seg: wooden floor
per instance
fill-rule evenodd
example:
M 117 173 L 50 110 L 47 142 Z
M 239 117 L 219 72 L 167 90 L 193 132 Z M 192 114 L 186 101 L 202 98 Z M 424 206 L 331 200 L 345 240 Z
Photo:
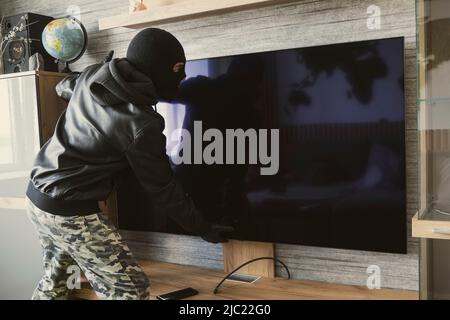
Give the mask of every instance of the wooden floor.
M 152 299 L 161 294 L 188 287 L 193 287 L 199 291 L 199 295 L 193 297 L 190 299 L 211 300 L 227 300 L 231 299 L 254 300 L 342 300 L 389 300 L 393 299 L 410 300 L 418 299 L 418 293 L 414 291 L 404 291 L 383 289 L 379 290 L 370 290 L 364 287 L 351 286 L 302 280 L 288 280 L 279 278 L 273 279 L 262 278 L 252 284 L 241 283 L 226 281 L 215 296 L 212 291 L 225 274 L 219 271 L 159 262 L 140 261 L 141 265 L 150 278 Z M 95 293 L 90 288 L 88 283 L 83 283 L 81 290 L 73 291 L 71 298 L 78 299 L 96 299 Z

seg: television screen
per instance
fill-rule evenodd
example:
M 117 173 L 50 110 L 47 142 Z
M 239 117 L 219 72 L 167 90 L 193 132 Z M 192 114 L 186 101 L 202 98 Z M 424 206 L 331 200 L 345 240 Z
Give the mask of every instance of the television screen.
M 158 103 L 157 110 L 166 120 L 167 151 L 175 174 L 207 220 L 214 223 L 232 224 L 235 228 L 233 239 L 398 253 L 406 253 L 406 200 L 404 70 L 404 38 L 387 39 L 221 57 L 189 61 L 186 66 L 187 79 L 181 85 L 179 97 L 172 103 Z M 133 175 L 129 173 L 118 191 L 119 225 L 121 229 L 185 234 L 183 230 L 168 218 L 154 213 L 150 200 Z

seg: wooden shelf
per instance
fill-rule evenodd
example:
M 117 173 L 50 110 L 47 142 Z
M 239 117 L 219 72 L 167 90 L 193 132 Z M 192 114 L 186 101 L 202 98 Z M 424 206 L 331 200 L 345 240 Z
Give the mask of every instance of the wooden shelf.
M 61 77 L 65 76 L 65 74 L 56 72 L 46 71 L 25 71 L 21 72 L 4 74 L 0 74 L 0 80 L 3 79 L 7 79 L 20 77 L 29 76 L 54 76 Z
M 197 300 L 328 300 L 332 299 L 347 300 L 418 300 L 418 293 L 414 291 L 408 291 L 384 289 L 376 290 L 371 290 L 365 287 L 336 284 L 304 280 L 288 280 L 280 278 L 261 278 L 253 284 L 241 283 L 226 281 L 215 296 L 212 291 L 225 274 L 224 272 L 196 267 L 149 261 L 139 261 L 140 265 L 148 275 L 151 283 L 151 299 L 155 300 L 157 295 L 188 287 L 193 287 L 198 290 L 200 294 L 188 299 Z M 85 280 L 80 290 L 71 291 L 70 299 L 90 299 L 95 300 L 98 298 Z
M 0 197 L 0 209 L 7 209 L 24 210 L 26 209 L 25 198 L 17 197 Z
M 260 7 L 273 4 L 276 4 L 288 1 L 289 0 L 190 0 L 187 0 L 168 5 L 149 7 L 147 10 L 105 18 L 99 19 L 99 30 L 104 30 L 119 27 L 123 27 L 139 29 L 145 27 L 151 26 L 153 24 L 172 21 L 182 20 L 195 17 L 222 13 L 227 12 Z
M 433 239 L 450 240 L 450 217 L 448 216 L 428 213 L 424 216 L 420 218 L 418 213 L 413 217 L 412 224 L 412 236 L 419 238 Z

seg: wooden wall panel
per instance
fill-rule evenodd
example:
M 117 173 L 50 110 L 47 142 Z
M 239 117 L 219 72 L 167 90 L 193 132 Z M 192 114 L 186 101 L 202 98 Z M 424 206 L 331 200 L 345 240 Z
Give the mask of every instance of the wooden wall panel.
M 297 47 L 302 47 L 371 39 L 404 36 L 406 48 L 406 71 L 405 80 L 406 86 L 408 203 L 408 255 L 400 255 L 276 244 L 275 254 L 289 265 L 295 278 L 318 280 L 359 285 L 365 285 L 368 276 L 366 272 L 368 265 L 377 265 L 381 268 L 382 287 L 418 290 L 418 241 L 411 238 L 411 219 L 417 210 L 418 194 L 417 160 L 416 71 L 415 0 L 300 0 L 275 6 L 164 24 L 158 26 L 174 33 L 184 45 L 188 59 L 192 59 Z M 124 237 L 130 240 L 130 246 L 140 258 L 150 257 L 158 260 L 222 268 L 222 246 L 207 244 L 195 238 L 170 235 L 130 232 L 124 232 Z M 137 31 L 122 28 L 98 32 L 98 18 L 128 12 L 128 0 L 71 0 L 70 4 L 80 7 L 82 21 L 86 26 L 90 38 L 86 55 L 72 67 L 79 70 L 92 63 L 102 60 L 109 50 L 115 50 L 117 56 L 124 56 L 129 41 Z M 30 11 L 57 17 L 65 14 L 68 5 L 66 1 L 43 0 L 1 0 L 0 12 L 5 15 Z M 371 30 L 367 28 L 367 9 L 372 4 L 381 8 L 381 30 Z M 278 274 L 285 272 L 278 268 Z

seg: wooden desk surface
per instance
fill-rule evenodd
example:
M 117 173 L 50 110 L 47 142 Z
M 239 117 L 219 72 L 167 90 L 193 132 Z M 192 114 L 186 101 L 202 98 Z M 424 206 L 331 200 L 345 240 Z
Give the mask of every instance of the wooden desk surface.
M 377 290 L 370 290 L 364 287 L 325 283 L 305 280 L 288 280 L 280 278 L 271 279 L 262 278 L 253 284 L 240 283 L 227 281 L 221 286 L 217 295 L 212 294 L 214 288 L 226 273 L 220 271 L 195 267 L 158 262 L 140 261 L 141 266 L 149 276 L 151 285 L 151 298 L 154 299 L 158 295 L 187 287 L 193 287 L 199 291 L 199 295 L 189 298 L 199 300 L 233 300 L 237 299 L 248 300 L 332 300 L 336 299 L 351 300 L 389 300 L 393 299 L 410 300 L 418 299 L 418 292 L 383 289 Z M 73 291 L 71 297 L 77 299 L 96 299 L 95 293 L 90 288 L 88 283 L 83 283 L 81 290 Z

